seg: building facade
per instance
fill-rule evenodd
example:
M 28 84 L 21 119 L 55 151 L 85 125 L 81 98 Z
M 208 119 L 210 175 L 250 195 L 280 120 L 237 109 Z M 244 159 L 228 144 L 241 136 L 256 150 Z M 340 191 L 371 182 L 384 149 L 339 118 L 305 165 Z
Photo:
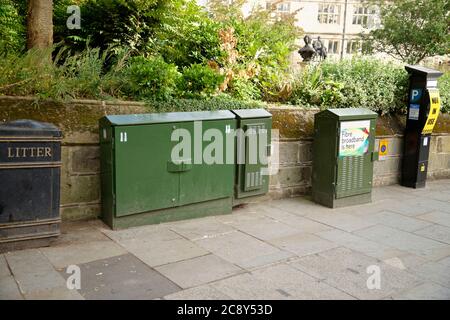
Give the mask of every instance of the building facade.
M 315 42 L 319 37 L 327 51 L 329 59 L 337 59 L 357 55 L 364 53 L 364 44 L 361 40 L 360 33 L 366 33 L 380 25 L 379 12 L 378 8 L 367 3 L 367 0 L 258 0 L 248 0 L 242 9 L 245 16 L 256 6 L 274 9 L 276 15 L 282 20 L 284 14 L 290 14 L 295 13 L 296 21 L 297 26 L 303 29 L 305 35 L 309 35 Z M 295 66 L 301 59 L 299 55 L 296 53 L 292 55 L 292 62 Z M 196 0 L 199 5 L 207 6 L 208 0 Z M 297 43 L 299 47 L 303 47 L 304 43 L 303 39 L 298 39 Z M 224 1 L 232 4 L 233 0 L 224 0 Z
M 361 33 L 366 33 L 380 25 L 378 11 L 377 7 L 367 4 L 367 1 L 361 0 L 300 0 L 282 1 L 270 0 L 266 2 L 266 7 L 271 5 L 275 6 L 277 14 L 296 12 L 297 25 L 303 29 L 305 34 L 310 36 L 314 40 L 320 39 L 327 50 L 330 58 L 339 58 L 364 53 L 364 45 L 360 37 Z M 303 39 L 298 39 L 299 47 L 304 45 Z

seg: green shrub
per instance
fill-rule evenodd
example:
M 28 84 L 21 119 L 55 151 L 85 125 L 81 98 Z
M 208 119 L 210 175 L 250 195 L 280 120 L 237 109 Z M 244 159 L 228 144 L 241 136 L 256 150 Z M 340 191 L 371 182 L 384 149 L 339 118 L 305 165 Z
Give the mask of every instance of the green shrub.
M 262 99 L 266 101 L 275 102 L 286 102 L 292 94 L 292 90 L 294 75 L 291 73 L 287 73 L 280 69 L 275 67 L 269 66 L 263 66 L 260 71 L 258 77 L 258 83 L 260 88 Z
M 342 95 L 343 84 L 330 79 L 326 79 L 323 75 L 323 70 L 319 67 L 308 67 L 302 71 L 294 82 L 293 86 L 292 95 L 290 99 L 291 103 L 308 107 L 315 106 L 323 109 L 326 108 L 337 107 L 343 104 L 344 98 L 343 93 Z
M 183 68 L 182 77 L 179 86 L 182 96 L 189 97 L 207 97 L 213 94 L 217 91 L 218 87 L 224 80 L 224 76 L 220 74 L 211 68 L 207 66 L 199 64 L 192 64 L 191 66 Z
M 244 109 L 263 108 L 266 106 L 260 102 L 252 101 L 247 102 L 231 98 L 225 95 L 217 96 L 205 99 L 170 99 L 166 101 L 151 101 L 153 100 L 146 101 L 147 105 L 156 112 L 172 112 L 176 111 L 179 112 L 202 111 L 226 110 L 239 109 Z
M 9 54 L 0 59 L 0 94 L 9 95 L 40 95 L 43 93 L 49 93 L 52 89 L 55 82 L 55 69 L 53 64 L 48 61 L 49 52 L 42 50 L 31 50 L 22 55 Z
M 162 57 L 154 57 L 146 58 L 139 56 L 131 59 L 128 67 L 124 70 L 123 79 L 123 91 L 129 96 L 138 100 L 141 99 L 152 99 L 161 100 L 168 99 L 176 94 L 177 86 L 180 76 L 176 66 L 173 64 L 166 63 Z
M 60 62 L 60 56 L 64 54 L 64 50 L 57 55 L 54 62 L 49 61 L 50 50 L 32 50 L 22 55 L 8 55 L 0 60 L 0 94 L 7 95 L 35 95 L 42 98 L 66 99 L 71 98 L 83 98 L 100 99 L 113 97 L 118 98 L 124 97 L 120 88 L 123 77 L 121 72 L 124 62 L 123 54 L 115 54 L 117 58 L 114 67 L 107 72 L 104 68 L 105 62 L 110 54 L 108 50 L 101 52 L 99 48 L 87 48 L 85 51 L 65 58 L 64 62 Z
M 143 52 L 147 51 L 149 47 L 149 40 L 155 36 L 155 31 L 163 22 L 165 15 L 171 15 L 171 5 L 174 0 L 154 0 L 150 1 L 136 0 L 88 0 L 80 1 L 58 0 L 55 4 L 54 19 L 55 29 L 54 39 L 56 43 L 62 41 L 68 46 L 79 51 L 83 50 L 88 42 L 91 47 L 98 47 L 103 50 L 115 45 L 122 46 L 126 46 L 131 49 Z M 77 2 L 80 6 L 81 14 L 81 29 L 69 30 L 66 26 L 66 22 L 68 15 L 64 10 L 68 4 L 76 4 Z
M 290 99 L 290 103 L 318 106 L 322 108 L 328 108 L 333 107 L 337 108 L 364 107 L 382 113 L 387 113 L 395 111 L 405 111 L 406 105 L 408 82 L 408 75 L 403 66 L 390 62 L 385 62 L 372 58 L 356 58 L 337 62 L 327 61 L 316 67 L 310 67 L 303 70 L 295 81 L 292 95 Z
M 232 81 L 230 85 L 230 95 L 234 98 L 241 100 L 247 101 L 256 100 L 261 100 L 261 92 L 256 83 L 248 79 L 236 77 Z
M 4 55 L 8 53 L 17 52 L 21 51 L 24 47 L 25 43 L 25 29 L 23 23 L 23 19 L 18 13 L 18 11 L 14 4 L 11 0 L 0 0 L 0 55 Z
M 438 79 L 438 86 L 440 91 L 441 103 L 441 108 L 442 112 L 450 113 L 450 72 L 446 71 L 443 76 Z
M 388 113 L 397 110 L 405 110 L 406 105 L 408 82 L 409 77 L 403 66 L 392 62 L 386 62 L 373 58 L 368 57 L 366 58 L 356 58 L 349 60 L 344 60 L 336 63 L 326 62 L 321 67 L 325 79 L 336 81 L 344 85 L 341 91 L 344 97 L 342 103 L 337 107 L 363 107 L 383 113 Z
M 175 63 L 180 69 L 196 63 L 202 64 L 210 61 L 214 61 L 218 62 L 223 60 L 224 53 L 221 47 L 219 36 L 219 31 L 222 27 L 222 24 L 208 17 L 208 13 L 191 0 L 179 0 L 172 3 L 175 7 L 171 15 L 166 16 L 165 20 L 156 31 L 156 36 L 151 46 L 151 50 L 156 53 L 162 55 L 167 62 Z

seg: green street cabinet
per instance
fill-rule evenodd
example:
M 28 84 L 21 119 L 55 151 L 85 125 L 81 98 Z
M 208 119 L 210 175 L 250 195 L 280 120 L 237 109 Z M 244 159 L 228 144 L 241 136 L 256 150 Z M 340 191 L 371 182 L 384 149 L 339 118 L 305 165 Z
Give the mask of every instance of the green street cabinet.
M 224 142 L 236 127 L 235 115 L 229 111 L 212 111 L 210 112 L 188 112 L 106 116 L 100 119 L 99 124 L 101 163 L 101 178 L 102 218 L 112 229 L 219 214 L 230 213 L 232 209 L 234 176 L 234 164 L 226 162 L 226 154 L 229 143 Z
M 361 108 L 347 108 L 343 109 L 329 109 L 315 114 L 313 154 L 312 195 L 314 201 L 328 207 L 334 208 L 371 202 L 371 196 L 373 176 L 373 161 L 378 160 L 378 153 L 374 152 L 375 134 L 377 114 L 367 109 Z
M 241 140 L 237 134 L 236 151 L 236 163 L 235 196 L 234 204 L 237 205 L 243 202 L 247 202 L 248 197 L 257 196 L 267 193 L 269 188 L 268 159 L 270 155 L 271 141 L 272 115 L 267 111 L 263 109 L 244 109 L 242 110 L 232 110 L 237 119 L 237 127 L 242 130 L 243 134 Z

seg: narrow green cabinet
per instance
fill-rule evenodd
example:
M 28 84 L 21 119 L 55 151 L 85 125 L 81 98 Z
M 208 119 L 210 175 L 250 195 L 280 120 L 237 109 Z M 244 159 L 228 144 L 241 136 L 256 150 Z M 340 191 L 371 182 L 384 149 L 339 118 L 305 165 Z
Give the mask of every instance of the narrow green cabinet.
M 238 129 L 242 129 L 243 138 L 238 140 L 236 146 L 236 159 L 237 164 L 236 169 L 235 199 L 235 203 L 239 204 L 241 199 L 264 194 L 268 192 L 269 186 L 268 164 L 266 160 L 270 157 L 271 143 L 272 115 L 264 109 L 245 109 L 241 110 L 232 110 L 236 116 Z
M 377 114 L 367 109 L 361 108 L 350 108 L 346 109 L 329 109 L 315 114 L 315 132 L 313 148 L 313 161 L 312 190 L 313 200 L 319 203 L 332 208 L 350 205 L 366 203 L 371 201 L 371 196 L 373 177 L 373 161 L 377 160 L 377 152 L 374 152 L 375 136 Z

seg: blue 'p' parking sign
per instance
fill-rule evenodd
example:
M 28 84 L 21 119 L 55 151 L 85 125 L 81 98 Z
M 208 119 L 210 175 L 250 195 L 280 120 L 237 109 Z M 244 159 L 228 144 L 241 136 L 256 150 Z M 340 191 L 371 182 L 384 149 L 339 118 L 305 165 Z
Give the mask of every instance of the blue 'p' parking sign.
M 419 103 L 422 97 L 423 89 L 418 88 L 416 89 L 411 89 L 410 99 L 410 103 Z

